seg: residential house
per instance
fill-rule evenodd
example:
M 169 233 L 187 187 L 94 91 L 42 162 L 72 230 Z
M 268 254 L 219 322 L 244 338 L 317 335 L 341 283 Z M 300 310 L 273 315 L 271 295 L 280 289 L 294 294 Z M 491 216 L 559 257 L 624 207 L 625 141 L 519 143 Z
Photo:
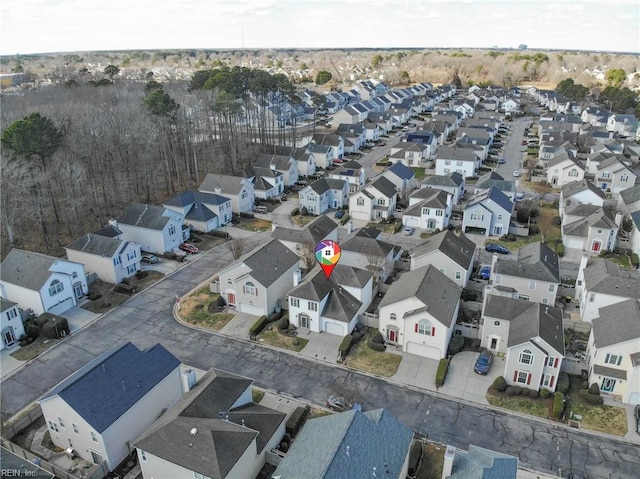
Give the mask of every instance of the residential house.
M 354 193 L 363 187 L 365 183 L 365 169 L 362 164 L 355 160 L 349 160 L 328 174 L 329 178 L 331 178 L 348 181 L 349 187 L 349 193 Z
M 419 143 L 423 145 L 427 148 L 426 152 L 424 154 L 424 158 L 428 160 L 434 157 L 436 151 L 439 144 L 438 139 L 438 135 L 434 132 L 421 129 L 416 130 L 406 134 L 405 139 L 407 143 Z
M 349 184 L 347 179 L 340 179 L 323 177 L 299 191 L 299 198 L 300 208 L 306 208 L 309 214 L 316 215 L 322 214 L 332 208 L 340 209 L 348 205 L 349 197 Z
M 321 145 L 331 147 L 332 157 L 331 159 L 339 159 L 343 158 L 344 154 L 344 140 L 340 135 L 332 134 L 317 133 L 312 136 L 311 143 L 317 145 Z M 320 165 L 325 169 L 328 165 Z
M 623 213 L 628 215 L 632 213 L 640 210 L 640 184 L 623 190 L 620 192 L 617 203 L 617 209 Z
M 76 262 L 14 248 L 7 254 L 0 267 L 2 274 L 0 281 L 0 296 L 17 304 L 23 311 L 31 311 L 37 315 L 47 312 L 58 315 L 77 305 L 78 300 L 88 293 L 88 285 L 83 265 Z
M 443 190 L 453 194 L 453 204 L 459 204 L 465 192 L 465 179 L 460 173 L 454 172 L 446 175 L 435 175 L 423 180 L 420 186 L 422 188 L 430 188 Z
M 417 190 L 413 193 L 409 199 L 409 207 L 403 212 L 402 219 L 402 225 L 422 229 L 429 231 L 447 229 L 452 211 L 452 195 L 443 190 L 431 189 L 426 188 Z
M 384 409 L 363 412 L 356 410 L 311 419 L 307 422 L 271 477 L 283 479 L 324 479 L 370 477 L 374 474 L 390 479 L 405 479 L 407 476 L 413 432 Z
M 400 162 L 406 166 L 413 167 L 424 167 L 431 154 L 429 146 L 426 143 L 401 141 L 392 146 L 390 151 L 389 160 L 394 163 Z
M 176 213 L 182 220 L 185 224 L 190 226 L 192 230 L 204 232 L 208 232 L 223 226 L 231 222 L 232 218 L 232 203 L 231 199 L 225 196 L 213 193 L 205 193 L 198 191 L 187 191 L 168 200 L 163 205 L 164 207 Z
M 584 123 L 588 123 L 594 126 L 604 126 L 608 125 L 608 120 L 612 113 L 605 109 L 598 106 L 591 106 L 584 109 L 581 114 L 581 118 Z
M 337 264 L 328 278 L 320 267 L 313 269 L 302 282 L 294 286 L 288 295 L 288 309 L 290 322 L 297 327 L 309 329 L 314 332 L 324 332 L 343 337 L 351 333 L 357 324 L 359 315 L 368 307 L 372 300 L 373 282 L 373 273 L 367 270 L 341 264 Z
M 479 177 L 474 188 L 474 193 L 479 194 L 486 192 L 493 187 L 494 187 L 506 195 L 512 203 L 515 201 L 517 191 L 516 182 L 512 180 L 506 180 L 499 174 L 494 171 L 492 171 Z
M 541 303 L 554 306 L 560 282 L 559 263 L 557 254 L 542 242 L 525 245 L 519 249 L 516 261 L 500 258 L 494 253 L 491 271 L 491 294 Z
M 339 124 L 336 130 L 336 134 L 341 136 L 344 141 L 344 153 L 352 153 L 361 149 L 366 144 L 366 130 L 361 120 L 356 124 L 345 124 L 343 123 Z M 363 120 L 367 118 L 365 113 Z M 335 116 L 333 121 L 336 121 Z
M 349 214 L 353 219 L 364 220 L 376 220 L 387 219 L 395 214 L 397 195 L 396 185 L 385 177 L 380 177 L 364 187 L 349 198 Z
M 245 176 L 250 179 L 253 184 L 255 198 L 265 199 L 276 198 L 280 197 L 283 193 L 285 184 L 284 179 L 284 175 L 280 172 L 273 169 L 254 166 L 249 166 L 245 168 Z
M 394 262 L 400 259 L 401 248 L 393 245 L 380 239 L 380 230 L 373 228 L 362 228 L 347 236 L 340 244 L 341 248 L 341 253 L 340 264 L 369 270 L 374 272 L 374 282 L 385 282 L 394 269 Z
M 260 154 L 253 164 L 255 166 L 265 168 L 269 168 L 282 174 L 284 185 L 289 187 L 298 182 L 299 177 L 298 162 L 290 155 L 268 154 Z
M 207 174 L 199 188 L 199 192 L 222 195 L 231 200 L 231 208 L 234 213 L 247 212 L 252 212 L 255 203 L 254 186 L 250 179 L 242 177 L 236 176 L 216 174 Z
M 556 156 L 548 161 L 547 178 L 547 183 L 556 188 L 560 188 L 566 184 L 571 182 L 584 180 L 585 170 L 573 156 L 566 154 Z
M 209 478 L 214 479 L 239 479 L 256 477 L 265 462 L 265 455 L 278 445 L 285 433 L 286 414 L 252 402 L 252 388 L 253 380 L 211 368 L 176 404 L 158 418 L 133 444 L 137 451 L 138 462 L 143 477 L 165 477 L 175 479 Z
M 491 478 L 510 479 L 517 479 L 518 475 L 518 458 L 474 445 L 469 443 L 468 452 L 457 449 L 452 446 L 447 446 L 445 453 L 442 479 L 487 479 Z
M 562 186 L 560 195 L 559 208 L 560 216 L 564 218 L 565 209 L 577 203 L 604 206 L 605 195 L 603 191 L 587 180 L 583 179 L 583 180 L 568 183 Z
M 315 255 L 315 246 L 321 241 L 326 239 L 338 242 L 338 226 L 335 221 L 325 215 L 321 215 L 302 229 L 295 228 L 293 229 L 278 227 L 272 231 L 271 238 L 278 240 L 293 252 L 300 257 L 300 266 L 307 270 L 311 269 L 316 264 Z M 306 264 L 308 260 L 310 264 Z
M 514 114 L 518 113 L 521 108 L 520 103 L 517 99 L 509 98 L 500 104 L 500 110 L 504 111 L 506 115 Z
M 637 178 L 635 173 L 626 165 L 615 157 L 611 157 L 599 162 L 597 167 L 597 171 L 595 175 L 594 182 L 602 191 L 610 192 L 614 195 L 618 195 L 621 191 L 634 186 Z
M 612 213 L 608 210 L 596 205 L 580 204 L 575 204 L 566 208 L 562 222 L 562 240 L 565 247 L 596 254 L 602 251 L 613 251 L 616 245 L 618 226 Z
M 455 172 L 459 173 L 465 178 L 474 176 L 476 168 L 480 166 L 482 159 L 481 155 L 474 149 L 468 148 L 463 148 L 458 145 L 451 147 L 442 147 L 437 150 L 435 162 L 435 174 L 443 176 Z
M 464 233 L 456 233 L 450 230 L 446 230 L 433 235 L 413 249 L 410 256 L 410 269 L 414 270 L 431 264 L 453 281 L 464 288 L 473 273 L 473 263 L 476 246 Z
M 53 444 L 62 449 L 72 448 L 80 457 L 96 464 L 106 461 L 109 471 L 113 470 L 131 453 L 130 444 L 183 395 L 179 360 L 159 343 L 143 352 L 129 341 L 98 356 L 72 374 L 41 397 L 38 401 Z
M 219 292 L 228 305 L 236 307 L 237 311 L 257 315 L 269 315 L 286 304 L 286 294 L 292 288 L 294 280 L 294 273 L 298 275 L 299 267 L 299 257 L 282 243 L 277 240 L 272 240 L 265 245 L 256 248 L 220 271 L 218 275 L 219 287 Z
M 314 157 L 315 161 L 316 168 L 321 168 L 326 169 L 333 165 L 333 159 L 337 158 L 334 147 L 330 145 L 312 143 L 312 142 L 306 145 L 305 149 L 308 153 Z
M 177 248 L 184 241 L 190 238 L 190 228 L 182 222 L 182 218 L 166 208 L 148 204 L 130 203 L 123 214 L 113 225 L 122 231 L 123 240 L 139 244 L 143 251 L 158 253 L 170 252 Z
M 623 403 L 635 405 L 640 404 L 640 301 L 638 294 L 640 284 L 635 280 L 635 298 L 624 299 L 613 304 L 599 306 L 598 316 L 592 319 L 592 326 L 587 347 L 587 356 L 589 376 L 589 384 L 595 383 L 599 386 L 601 395 Z M 609 293 L 616 294 L 611 287 Z
M 613 113 L 608 118 L 606 127 L 608 131 L 612 131 L 621 137 L 628 137 L 635 138 L 638 131 L 638 119 L 632 114 L 625 114 Z
M 486 236 L 501 236 L 507 233 L 514 207 L 513 202 L 502 192 L 494 187 L 488 189 L 472 196 L 464 209 L 462 229 L 464 233 L 468 233 L 470 228 Z
M 640 271 L 621 268 L 607 259 L 599 258 L 593 258 L 583 255 L 580 265 L 576 282 L 576 297 L 579 301 L 580 307 L 580 317 L 582 321 L 591 322 L 596 318 L 601 316 L 599 309 L 631 299 L 636 300 L 640 299 Z
M 483 306 L 482 321 L 481 346 L 500 356 L 505 356 L 504 377 L 507 384 L 535 390 L 542 388 L 554 392 L 565 354 L 562 315 L 562 309 L 535 302 L 494 295 L 486 295 Z
M 18 303 L 2 298 L 0 298 L 0 326 L 1 336 L 0 349 L 11 348 L 17 345 L 20 338 L 25 332 L 21 312 Z
M 415 189 L 417 184 L 415 172 L 402 163 L 396 163 L 379 174 L 388 179 L 396 186 L 396 190 L 401 198 L 406 198 Z
M 392 283 L 379 305 L 379 329 L 387 342 L 401 347 L 403 352 L 438 360 L 446 357 L 449 341 L 453 333 L 458 314 L 460 294 L 463 288 L 432 265 L 405 272 L 397 281 Z
M 141 249 L 139 244 L 91 233 L 79 238 L 64 248 L 69 261 L 82 264 L 88 274 L 95 273 L 99 279 L 109 283 L 117 284 L 137 273 L 141 268 Z

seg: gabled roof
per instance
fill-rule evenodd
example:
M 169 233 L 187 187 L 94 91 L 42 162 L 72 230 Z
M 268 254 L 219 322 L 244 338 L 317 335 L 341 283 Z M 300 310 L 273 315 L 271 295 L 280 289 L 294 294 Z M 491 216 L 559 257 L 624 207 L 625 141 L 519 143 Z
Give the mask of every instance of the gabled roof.
M 392 198 L 397 192 L 395 184 L 393 183 L 385 177 L 381 176 L 371 183 L 367 188 L 373 187 L 374 188 L 388 198 Z
M 518 260 L 514 261 L 500 258 L 496 261 L 495 272 L 500 274 L 556 283 L 560 282 L 558 255 L 545 244 L 541 242 L 527 244 L 519 249 L 518 254 Z
M 129 243 L 124 241 L 104 236 L 92 234 L 88 234 L 79 238 L 64 248 L 67 250 L 72 250 L 110 258 L 117 254 L 121 254 L 127 247 Z
M 607 210 L 598 207 L 598 209 L 591 213 L 567 225 L 563 226 L 563 233 L 566 235 L 581 237 L 588 237 L 589 228 L 591 227 L 607 229 L 612 229 L 617 228 L 613 215 Z M 578 215 L 572 212 L 566 214 Z
M 442 147 L 437 150 L 436 157 L 437 160 L 441 160 L 470 161 L 474 162 L 478 160 L 478 156 L 476 153 L 474 148 L 463 148 L 457 144 L 452 147 Z
M 640 301 L 637 297 L 617 303 L 605 307 L 599 308 L 599 317 L 593 319 L 592 324 L 595 346 L 599 348 L 610 346 L 631 340 L 640 338 Z
M 475 186 L 476 190 L 482 189 L 486 189 L 494 187 L 499 190 L 503 192 L 514 192 L 517 190 L 515 181 L 511 180 L 506 180 L 501 176 L 494 172 L 490 172 L 478 178 Z
M 488 189 L 475 194 L 469 201 L 465 207 L 466 210 L 477 204 L 483 203 L 488 200 L 492 200 L 499 206 L 510 213 L 513 211 L 513 204 L 509 198 L 501 191 L 493 186 Z
M 358 231 L 349 236 L 347 236 L 340 244 L 343 253 L 346 251 L 363 254 L 367 256 L 386 257 L 395 247 L 391 244 L 373 237 L 367 236 Z
M 179 366 L 181 362 L 159 343 L 143 352 L 130 342 L 126 344 L 100 355 L 61 382 L 39 399 L 39 403 L 58 395 L 63 400 L 98 433 L 102 433 Z
M 93 232 L 94 235 L 104 236 L 112 238 L 114 238 L 122 234 L 122 232 L 116 225 L 112 225 L 110 224 Z
M 588 190 L 592 192 L 604 200 L 606 197 L 605 193 L 590 182 L 584 179 L 580 181 L 576 181 L 564 184 L 561 188 L 562 195 L 564 199 L 574 195 L 580 192 Z
M 216 188 L 221 188 L 221 195 L 235 195 L 239 194 L 246 180 L 243 177 L 230 175 L 214 174 L 209 173 L 205 178 L 198 189 L 202 192 L 215 193 Z
M 518 466 L 518 458 L 516 457 L 483 448 L 470 444 L 468 452 L 460 451 L 456 451 L 454 456 L 451 474 L 447 479 L 516 479 Z
M 258 247 L 226 268 L 227 269 L 243 263 L 251 270 L 251 274 L 263 287 L 268 287 L 280 278 L 281 275 L 286 272 L 293 266 L 299 262 L 299 257 L 279 241 L 274 239 L 263 246 Z
M 354 410 L 309 420 L 303 428 L 273 475 L 282 479 L 317 479 L 354 478 L 364 477 L 364 470 L 369 478 L 370 472 L 375 468 L 383 478 L 389 470 L 388 477 L 399 478 L 413 438 L 413 432 L 383 409 L 364 412 Z
M 405 216 L 422 216 L 422 208 L 446 209 L 448 204 L 447 198 L 451 194 L 443 190 L 425 188 L 425 189 L 418 190 L 418 193 L 425 191 L 434 193 L 430 195 L 424 195 L 426 198 L 418 203 L 408 208 L 403 214 Z M 412 198 L 419 196 L 412 196 Z
M 436 187 L 438 186 L 451 187 L 459 187 L 464 181 L 464 179 L 460 173 L 454 172 L 447 175 L 438 175 L 428 178 L 421 183 L 424 185 L 432 186 Z
M 343 189 L 345 184 L 348 180 L 333 178 L 322 177 L 317 180 L 307 187 L 312 189 L 316 194 L 320 195 L 331 189 Z
M 453 315 L 458 304 L 462 288 L 431 264 L 402 274 L 398 280 L 392 283 L 389 289 L 379 304 L 379 308 L 396 303 L 408 298 L 415 298 L 426 307 L 427 312 L 437 320 L 447 327 L 456 319 Z
M 18 303 L 2 298 L 0 298 L 0 312 L 3 312 L 13 307 L 18 305 Z
M 230 202 L 230 199 L 225 196 L 213 193 L 208 193 L 197 191 L 187 191 L 168 200 L 163 204 L 166 206 L 170 206 L 183 207 L 195 204 L 215 205 L 219 205 Z
M 464 233 L 457 234 L 450 230 L 446 230 L 429 237 L 425 242 L 417 246 L 412 252 L 411 256 L 415 258 L 432 252 L 436 250 L 440 251 L 466 270 L 472 264 L 476 247 L 475 243 L 468 238 Z
M 259 455 L 285 419 L 287 414 L 253 403 L 248 403 L 237 407 L 233 407 L 254 381 L 250 379 L 211 368 L 188 393 L 166 412 L 134 443 L 134 447 L 212 479 L 224 479 L 255 439 Z
M 274 230 L 271 235 L 271 239 L 278 239 L 302 244 L 307 243 L 314 246 L 322 240 L 328 237 L 331 232 L 335 230 L 338 226 L 332 219 L 325 215 L 321 215 L 302 229 L 292 229 L 279 227 Z
M 288 171 L 290 167 L 291 156 L 287 155 L 267 154 L 262 153 L 255 161 L 255 166 L 267 168 L 271 168 L 282 171 Z
M 617 265 L 606 259 L 600 258 L 590 258 L 583 272 L 585 285 L 585 289 L 590 292 L 604 293 L 610 295 L 628 298 L 640 299 L 640 272 L 634 270 L 622 269 Z
M 38 253 L 13 248 L 2 262 L 0 267 L 2 281 L 20 286 L 32 290 L 40 290 L 45 283 L 50 277 L 52 273 L 51 269 L 53 265 L 60 261 L 73 264 L 79 264 L 61 258 L 57 258 Z
M 620 192 L 620 196 L 623 202 L 627 205 L 635 202 L 640 201 L 640 184 L 626 189 Z
M 405 180 L 409 180 L 415 177 L 415 172 L 411 169 L 402 163 L 401 162 L 397 162 L 387 169 L 384 173 L 388 172 L 393 174 L 399 178 Z
M 170 221 L 175 221 L 169 216 L 165 216 L 166 208 L 154 205 L 135 203 L 130 203 L 123 214 L 117 220 L 119 225 L 127 225 L 156 230 L 163 230 Z

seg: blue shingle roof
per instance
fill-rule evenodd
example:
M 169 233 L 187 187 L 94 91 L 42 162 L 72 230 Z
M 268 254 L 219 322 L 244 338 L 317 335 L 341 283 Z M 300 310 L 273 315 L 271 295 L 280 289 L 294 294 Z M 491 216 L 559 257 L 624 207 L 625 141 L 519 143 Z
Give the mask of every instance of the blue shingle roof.
M 473 445 L 470 445 L 468 453 L 460 451 L 456 453 L 453 463 L 452 472 L 450 479 L 516 479 L 517 474 L 518 460 L 515 456 L 511 456 Z
M 402 179 L 407 180 L 415 177 L 415 172 L 401 162 L 398 162 L 389 168 L 389 171 L 391 171 L 397 176 Z
M 102 354 L 63 381 L 42 397 L 41 401 L 58 395 L 98 433 L 102 433 L 168 375 L 180 365 L 180 361 L 159 343 L 145 351 L 141 351 L 129 341 L 118 349 Z

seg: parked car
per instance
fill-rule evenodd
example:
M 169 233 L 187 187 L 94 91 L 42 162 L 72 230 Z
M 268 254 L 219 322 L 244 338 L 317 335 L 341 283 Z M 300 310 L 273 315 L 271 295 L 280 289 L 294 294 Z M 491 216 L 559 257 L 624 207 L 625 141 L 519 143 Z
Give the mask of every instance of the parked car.
M 345 213 L 344 210 L 339 210 L 337 211 L 336 211 L 335 215 L 334 215 L 336 219 L 340 219 L 344 217 Z
M 403 231 L 403 233 L 405 236 L 409 236 L 413 234 L 414 228 L 412 227 L 406 226 Z
M 520 172 L 519 170 L 515 170 L 513 173 L 513 176 L 516 177 L 520 177 Z
M 282 195 L 280 199 L 282 201 L 287 201 L 287 197 L 286 195 Z
M 524 193 L 525 192 L 517 192 L 515 196 L 515 201 L 518 202 L 523 200 L 525 196 Z
M 341 412 L 353 409 L 354 410 L 362 411 L 362 406 L 358 403 L 350 403 L 343 398 L 331 395 L 327 400 L 327 407 L 335 411 Z
M 485 250 L 488 252 L 493 253 L 505 254 L 509 254 L 510 252 L 507 248 L 501 245 L 493 243 L 490 243 L 485 246 Z
M 520 143 L 524 146 L 526 146 L 528 142 L 526 141 L 528 140 L 522 140 L 522 143 Z
M 476 361 L 474 368 L 474 372 L 482 375 L 486 375 L 489 371 L 493 362 L 494 357 L 492 352 L 486 350 L 481 353 Z
M 479 276 L 483 279 L 488 280 L 490 277 L 491 271 L 491 267 L 489 266 L 483 266 L 480 270 L 479 272 Z
M 506 163 L 506 159 L 504 158 L 500 158 L 498 162 L 500 164 L 504 164 Z
M 184 242 L 180 244 L 179 249 L 191 254 L 197 254 L 198 252 L 198 248 L 194 245 L 188 242 Z
M 255 206 L 253 210 L 256 213 L 260 214 L 264 214 L 268 213 L 268 210 L 266 206 L 265 206 L 259 205 L 261 206 Z
M 141 258 L 141 262 L 147 263 L 150 264 L 155 264 L 159 262 L 159 261 L 158 257 L 152 254 L 148 253 L 143 253 Z

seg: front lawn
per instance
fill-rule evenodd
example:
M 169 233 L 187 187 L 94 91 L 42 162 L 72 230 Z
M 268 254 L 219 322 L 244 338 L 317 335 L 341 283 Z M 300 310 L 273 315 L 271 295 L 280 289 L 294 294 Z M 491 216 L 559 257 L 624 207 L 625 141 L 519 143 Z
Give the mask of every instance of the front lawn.
M 305 347 L 309 340 L 295 336 L 295 337 L 288 336 L 280 333 L 276 325 L 275 324 L 263 330 L 257 337 L 256 340 L 273 346 L 294 351 L 299 352 Z
M 416 180 L 421 180 L 426 177 L 424 176 L 426 175 L 424 167 L 410 167 L 410 168 L 415 174 Z
M 33 342 L 18 349 L 10 354 L 11 357 L 21 361 L 27 361 L 33 359 L 43 352 L 49 349 L 64 339 L 64 337 L 57 339 L 48 339 L 41 335 Z
M 625 409 L 613 406 L 605 405 L 600 406 L 588 404 L 579 397 L 579 392 L 582 385 L 582 379 L 577 376 L 570 376 L 570 388 L 568 392 L 569 403 L 567 409 L 567 416 L 571 412 L 582 416 L 581 427 L 620 436 L 624 436 L 628 432 L 627 423 L 627 414 Z
M 350 367 L 375 374 L 385 377 L 391 377 L 396 373 L 401 361 L 402 357 L 393 353 L 375 351 L 368 346 L 368 341 L 377 330 L 373 330 L 362 338 L 360 342 L 354 346 L 347 356 L 344 364 Z
M 631 257 L 624 254 L 609 252 L 603 252 L 599 256 L 607 259 L 620 266 L 627 269 L 633 269 L 633 265 L 631 263 Z
M 522 413 L 543 418 L 549 418 L 550 412 L 551 399 L 535 398 L 520 396 L 510 396 L 496 391 L 491 387 L 486 394 L 486 398 L 489 404 Z
M 318 217 L 312 216 L 307 216 L 297 215 L 293 217 L 293 221 L 300 227 L 304 227 L 311 222 L 317 218 Z
M 223 327 L 234 317 L 233 313 L 219 311 L 217 304 L 219 294 L 209 292 L 209 287 L 205 286 L 196 291 L 190 295 L 180 299 L 180 316 L 185 320 L 193 324 L 217 331 Z
M 255 218 L 251 219 L 245 218 L 241 218 L 240 222 L 235 225 L 236 227 L 255 232 L 270 231 L 272 227 L 272 221 Z
M 512 251 L 516 251 L 524 245 L 541 241 L 544 232 L 544 241 L 552 250 L 556 251 L 556 244 L 561 242 L 561 227 L 553 223 L 553 218 L 560 215 L 558 210 L 548 203 L 541 206 L 534 206 L 538 209 L 537 226 L 541 229 L 541 233 L 530 235 L 526 237 L 516 236 L 516 241 L 510 241 L 498 240 L 496 242 L 506 247 Z

